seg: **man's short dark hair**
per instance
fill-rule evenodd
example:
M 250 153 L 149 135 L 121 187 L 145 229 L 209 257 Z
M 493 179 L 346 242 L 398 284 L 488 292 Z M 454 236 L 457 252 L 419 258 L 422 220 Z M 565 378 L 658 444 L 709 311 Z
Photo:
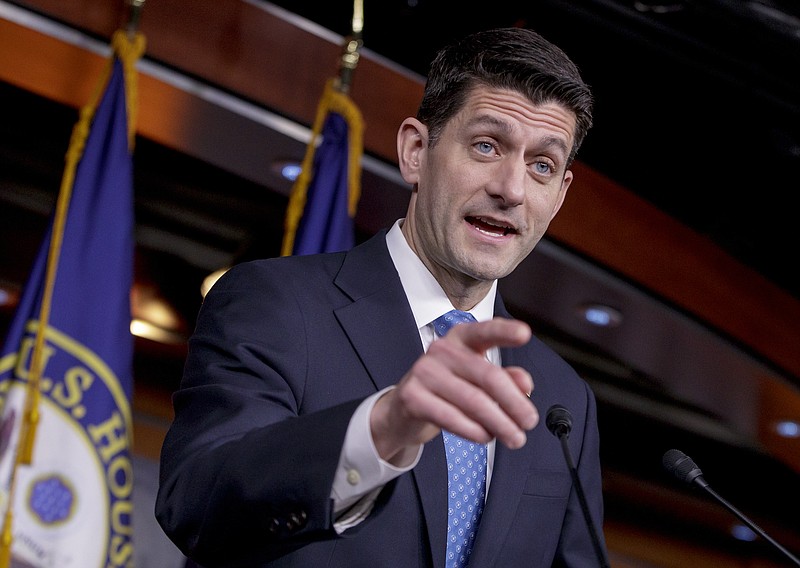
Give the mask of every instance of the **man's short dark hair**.
M 429 129 L 429 145 L 434 146 L 445 125 L 463 106 L 467 97 L 475 86 L 484 85 L 491 88 L 508 89 L 522 94 L 536 105 L 554 102 L 562 105 L 576 115 L 576 125 L 574 141 L 568 162 L 572 162 L 592 124 L 593 97 L 590 88 L 583 80 L 577 67 L 564 51 L 531 29 L 511 27 L 477 32 L 441 49 L 431 64 L 423 97 L 416 116 Z

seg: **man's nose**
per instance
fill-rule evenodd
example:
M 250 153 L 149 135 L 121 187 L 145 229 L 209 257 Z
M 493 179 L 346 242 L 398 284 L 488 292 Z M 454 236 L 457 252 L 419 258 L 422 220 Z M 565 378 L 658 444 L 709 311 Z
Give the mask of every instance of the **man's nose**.
M 523 203 L 525 196 L 525 181 L 527 177 L 527 171 L 528 167 L 523 159 L 510 159 L 501 161 L 487 187 L 487 191 L 489 195 L 496 199 L 501 200 L 506 207 L 512 207 L 517 206 Z

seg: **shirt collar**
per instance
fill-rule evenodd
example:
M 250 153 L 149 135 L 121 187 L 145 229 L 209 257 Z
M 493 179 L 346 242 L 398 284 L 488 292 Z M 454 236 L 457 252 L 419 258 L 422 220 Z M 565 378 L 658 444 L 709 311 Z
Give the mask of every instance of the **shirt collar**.
M 388 249 L 393 262 L 398 272 L 401 282 L 415 318 L 418 328 L 422 328 L 444 313 L 454 308 L 440 285 L 408 244 L 401 230 L 403 219 L 398 219 L 387 233 L 386 240 Z M 479 321 L 487 321 L 493 318 L 497 283 L 496 279 L 486 296 L 469 312 Z

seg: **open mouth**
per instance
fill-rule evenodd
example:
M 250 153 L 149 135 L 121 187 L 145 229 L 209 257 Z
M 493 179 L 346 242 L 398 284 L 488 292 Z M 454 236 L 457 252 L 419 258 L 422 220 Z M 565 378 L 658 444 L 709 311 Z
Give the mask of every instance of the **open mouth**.
M 493 221 L 480 217 L 467 216 L 465 220 L 483 233 L 495 236 L 506 236 L 510 234 L 516 234 L 517 232 L 515 228 L 511 226 Z

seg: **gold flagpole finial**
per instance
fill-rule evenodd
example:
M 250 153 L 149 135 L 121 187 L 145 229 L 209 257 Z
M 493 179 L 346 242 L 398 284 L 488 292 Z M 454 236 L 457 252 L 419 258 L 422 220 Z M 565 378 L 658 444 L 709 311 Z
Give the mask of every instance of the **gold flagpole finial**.
M 364 22 L 363 0 L 354 0 L 354 8 L 352 22 L 352 33 L 345 40 L 340 60 L 339 69 L 339 75 L 336 82 L 336 88 L 343 93 L 348 93 L 352 82 L 352 78 L 360 57 L 359 51 L 363 45 L 362 35 Z

